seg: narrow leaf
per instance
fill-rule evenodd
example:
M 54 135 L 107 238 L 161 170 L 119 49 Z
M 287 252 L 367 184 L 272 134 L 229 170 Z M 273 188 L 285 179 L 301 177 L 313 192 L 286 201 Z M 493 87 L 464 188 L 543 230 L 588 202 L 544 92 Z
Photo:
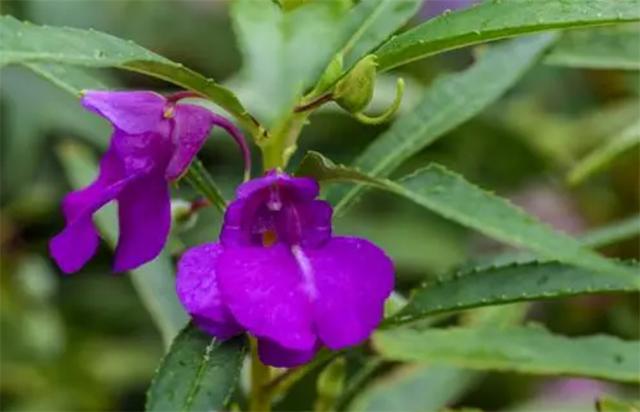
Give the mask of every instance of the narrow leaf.
M 640 290 L 640 286 L 634 278 L 630 277 L 611 276 L 557 263 L 533 263 L 515 264 L 499 267 L 484 268 L 459 274 L 452 278 L 439 281 L 413 291 L 410 301 L 398 314 L 384 322 L 389 325 L 413 321 L 417 319 L 439 313 L 512 302 L 558 298 L 575 295 L 615 292 L 636 292 Z M 640 266 L 634 265 L 634 270 L 639 270 Z
M 163 252 L 157 258 L 141 267 L 130 272 L 133 285 L 160 332 L 167 348 L 173 339 L 187 322 L 188 318 L 177 298 L 174 287 L 174 278 L 173 265 L 169 255 Z M 94 179 L 97 169 L 97 163 L 89 151 L 82 146 L 68 143 L 59 148 L 58 152 L 67 175 L 74 189 L 78 189 L 87 185 Z M 103 210 L 95 216 L 95 220 L 101 234 L 113 249 L 115 248 L 117 237 L 117 222 L 115 209 L 111 207 Z
M 147 393 L 146 411 L 178 411 L 182 412 L 222 410 L 228 402 L 236 387 L 248 345 L 244 336 L 221 342 L 189 324 L 176 338 L 172 344 L 169 353 L 165 356 Z
M 635 215 L 635 216 L 622 220 L 600 228 L 594 229 L 580 237 L 580 242 L 585 246 L 594 248 L 605 246 L 640 235 L 640 215 Z
M 604 272 L 624 276 L 632 276 L 632 281 L 640 285 L 640 278 L 635 271 L 607 259 L 582 247 L 578 241 L 566 235 L 557 232 L 513 205 L 507 200 L 487 192 L 468 182 L 461 176 L 435 164 L 426 167 L 396 182 L 384 179 L 378 179 L 348 167 L 336 165 L 316 152 L 311 152 L 303 159 L 297 175 L 311 176 L 320 181 L 353 181 L 368 184 L 400 195 L 438 214 L 447 219 L 476 230 L 495 239 L 527 248 L 546 258 L 572 264 L 598 272 Z
M 638 120 L 626 128 L 619 134 L 596 149 L 580 161 L 569 173 L 567 179 L 572 184 L 576 184 L 582 182 L 591 175 L 602 169 L 618 156 L 632 147 L 640 144 L 640 120 Z
M 382 134 L 357 157 L 353 163 L 355 167 L 377 177 L 386 177 L 397 167 L 412 156 L 450 131 L 476 115 L 496 100 L 519 80 L 525 72 L 538 58 L 553 39 L 548 36 L 522 39 L 493 47 L 486 51 L 472 67 L 463 72 L 448 75 L 437 80 L 427 91 L 423 98 L 412 111 L 398 118 L 387 131 Z M 363 190 L 362 185 L 349 188 L 334 187 L 327 194 L 328 199 L 337 206 L 338 211 L 344 211 Z
M 165 80 L 182 87 L 202 94 L 236 117 L 255 136 L 262 133 L 256 122 L 246 111 L 240 102 L 232 92 L 213 81 L 179 64 L 165 58 L 131 42 L 98 31 L 61 27 L 40 26 L 20 21 L 10 16 L 0 16 L 0 66 L 12 63 L 32 63 L 43 62 L 94 67 L 115 67 L 142 73 Z
M 636 30 L 627 30 L 615 27 L 611 28 L 571 31 L 565 33 L 557 44 L 551 49 L 544 62 L 551 65 L 579 68 L 631 70 L 640 70 L 640 32 Z
M 429 329 L 421 331 L 406 329 L 399 329 L 377 332 L 373 335 L 373 345 L 383 357 L 390 360 L 427 362 L 437 365 L 450 365 L 473 369 L 511 371 L 534 374 L 561 374 L 590 377 L 630 382 L 640 382 L 640 344 L 635 341 L 624 341 L 615 337 L 599 335 L 586 337 L 570 338 L 553 334 L 539 327 L 511 327 L 502 329 L 489 327 L 469 328 L 456 327 L 447 329 Z
M 524 34 L 557 29 L 583 27 L 640 20 L 640 0 L 618 0 L 613 3 L 609 0 L 514 0 L 512 1 L 495 1 L 483 2 L 475 7 L 449 14 L 445 14 L 430 20 L 388 41 L 375 52 L 379 56 L 380 70 L 385 70 L 442 52 L 475 44 Z

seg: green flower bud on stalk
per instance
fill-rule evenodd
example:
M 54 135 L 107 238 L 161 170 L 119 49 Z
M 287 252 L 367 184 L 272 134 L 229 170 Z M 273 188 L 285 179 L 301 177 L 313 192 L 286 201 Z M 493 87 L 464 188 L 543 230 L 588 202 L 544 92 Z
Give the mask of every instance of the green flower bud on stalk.
M 333 95 L 333 100 L 344 109 L 351 113 L 359 113 L 367 106 L 373 97 L 376 75 L 376 68 L 377 64 L 375 55 L 368 55 L 357 63 L 350 72 L 337 83 Z

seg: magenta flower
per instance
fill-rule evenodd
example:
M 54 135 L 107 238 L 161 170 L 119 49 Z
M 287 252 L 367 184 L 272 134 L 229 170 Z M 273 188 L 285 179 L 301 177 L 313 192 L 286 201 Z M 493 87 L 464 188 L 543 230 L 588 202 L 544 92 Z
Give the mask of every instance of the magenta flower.
M 331 225 L 332 209 L 328 203 L 316 199 L 319 189 L 317 182 L 309 178 L 293 178 L 281 172 L 272 171 L 265 176 L 242 184 L 237 191 L 237 198 L 229 207 L 225 215 L 220 242 L 193 247 L 183 255 L 178 266 L 177 290 L 179 298 L 200 328 L 221 339 L 227 339 L 246 330 L 258 338 L 259 354 L 263 363 L 281 367 L 289 367 L 308 362 L 322 344 L 334 350 L 363 343 L 382 319 L 384 302 L 393 289 L 393 263 L 382 250 L 367 240 L 354 237 L 332 236 Z
M 99 237 L 92 221 L 92 215 L 105 204 L 113 200 L 118 201 L 119 225 L 120 232 L 115 255 L 114 271 L 122 271 L 134 268 L 156 257 L 166 242 L 170 226 L 170 204 L 169 183 L 182 175 L 204 142 L 213 126 L 217 125 L 229 132 L 242 148 L 245 158 L 245 165 L 249 166 L 249 153 L 242 135 L 230 121 L 196 105 L 179 103 L 180 93 L 168 99 L 156 93 L 144 91 L 122 92 L 87 91 L 82 98 L 82 106 L 109 120 L 114 128 L 109 148 L 101 160 L 98 175 L 95 181 L 85 188 L 68 194 L 63 201 L 62 207 L 67 226 L 50 241 L 50 252 L 61 269 L 67 273 L 79 270 L 94 254 L 98 246 Z

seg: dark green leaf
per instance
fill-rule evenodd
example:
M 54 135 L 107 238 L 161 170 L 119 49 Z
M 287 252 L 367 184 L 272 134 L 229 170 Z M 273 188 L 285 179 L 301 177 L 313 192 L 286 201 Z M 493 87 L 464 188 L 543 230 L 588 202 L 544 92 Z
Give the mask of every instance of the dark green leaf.
M 640 285 L 640 278 L 635 271 L 607 259 L 582 247 L 577 240 L 555 231 L 513 205 L 507 200 L 494 195 L 468 182 L 461 176 L 438 165 L 430 165 L 396 182 L 385 179 L 377 179 L 348 167 L 336 165 L 318 153 L 309 152 L 302 162 L 297 175 L 311 176 L 320 181 L 353 181 L 368 184 L 400 195 L 448 219 L 502 241 L 527 248 L 546 258 L 572 264 L 598 272 L 605 272 L 626 277 L 631 276 L 630 280 Z
M 511 302 L 558 298 L 572 295 L 614 292 L 625 292 L 640 291 L 640 286 L 634 278 L 630 277 L 609 276 L 603 273 L 596 273 L 580 268 L 554 263 L 545 263 L 533 262 L 499 267 L 485 268 L 462 273 L 452 278 L 433 283 L 414 291 L 409 302 L 399 313 L 388 320 L 386 324 L 409 322 L 432 314 Z M 640 266 L 634 265 L 634 270 L 639 270 Z
M 380 70 L 386 70 L 422 58 L 446 51 L 488 41 L 530 33 L 563 28 L 582 27 L 640 20 L 640 0 L 618 0 L 614 2 L 607 0 L 517 0 L 505 1 L 499 0 L 484 2 L 475 7 L 454 13 L 446 14 L 430 20 L 392 39 L 375 52 L 379 56 Z
M 389 360 L 426 362 L 436 365 L 450 365 L 473 369 L 490 370 L 504 370 L 535 374 L 562 374 L 600 378 L 630 382 L 640 382 L 640 344 L 636 341 L 624 341 L 618 338 L 603 335 L 572 338 L 552 334 L 540 327 L 510 327 L 501 329 L 488 327 L 466 328 L 455 327 L 447 329 L 429 329 L 421 331 L 406 329 L 399 329 L 377 332 L 373 335 L 373 345 L 381 355 Z
M 228 402 L 236 387 L 248 345 L 244 336 L 221 342 L 189 324 L 176 338 L 172 344 L 169 352 L 163 360 L 154 378 L 147 394 L 146 411 L 173 411 L 177 412 L 222 410 Z
M 160 256 L 137 269 L 130 271 L 132 282 L 136 290 L 159 330 L 167 347 L 187 322 L 188 317 L 177 298 L 174 286 L 174 271 L 171 259 L 167 253 L 163 252 Z M 76 189 L 86 186 L 96 177 L 97 163 L 90 152 L 83 147 L 69 143 L 60 147 L 58 151 L 67 175 L 72 185 Z M 95 220 L 102 236 L 106 239 L 110 246 L 114 249 L 117 239 L 117 227 L 116 209 L 107 207 L 95 216 Z
M 0 66 L 12 63 L 55 63 L 93 67 L 116 67 L 141 73 L 156 77 L 202 94 L 236 117 L 247 128 L 255 135 L 262 133 L 258 126 L 232 92 L 225 88 L 178 63 L 174 62 L 147 50 L 135 44 L 101 32 L 62 27 L 39 26 L 17 20 L 10 16 L 0 16 L 0 36 L 2 40 L 0 47 Z
M 476 115 L 513 86 L 552 41 L 552 37 L 544 36 L 522 39 L 493 47 L 486 51 L 472 67 L 463 72 L 449 75 L 439 79 L 430 87 L 422 99 L 413 110 L 397 119 L 386 132 L 379 136 L 353 163 L 355 167 L 373 176 L 380 177 L 388 176 L 393 170 L 409 158 L 453 129 Z M 342 212 L 354 201 L 365 187 L 360 185 L 350 188 L 333 187 L 327 194 L 328 199 L 337 206 L 338 212 Z
M 550 51 L 544 60 L 546 64 L 579 68 L 604 69 L 640 70 L 640 32 L 636 30 L 628 30 L 617 28 L 590 30 L 570 31 L 564 34 L 560 40 Z

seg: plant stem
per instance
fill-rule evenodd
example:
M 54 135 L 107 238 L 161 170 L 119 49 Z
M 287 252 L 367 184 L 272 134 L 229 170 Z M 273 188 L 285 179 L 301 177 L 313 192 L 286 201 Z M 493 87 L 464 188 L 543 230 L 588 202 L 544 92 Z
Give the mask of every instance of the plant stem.
M 250 412 L 269 412 L 271 408 L 271 391 L 267 388 L 270 378 L 270 372 L 269 367 L 263 364 L 258 357 L 256 338 L 250 338 L 251 342 L 251 382 L 250 405 Z

